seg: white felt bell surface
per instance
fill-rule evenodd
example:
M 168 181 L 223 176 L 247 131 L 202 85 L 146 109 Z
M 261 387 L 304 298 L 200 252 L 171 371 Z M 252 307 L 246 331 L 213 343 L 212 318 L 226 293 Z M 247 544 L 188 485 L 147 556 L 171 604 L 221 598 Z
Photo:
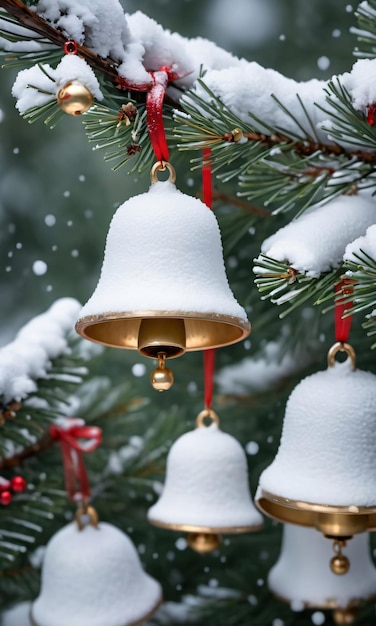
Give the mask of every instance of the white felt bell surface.
M 301 381 L 293 391 L 287 403 L 279 450 L 273 462 L 261 475 L 256 498 L 260 497 L 262 489 L 284 498 L 337 506 L 376 506 L 376 375 L 360 370 L 352 371 L 349 359 L 343 363 L 336 362 L 335 366 L 314 374 Z
M 330 603 L 332 607 L 344 608 L 351 602 L 366 600 L 372 595 L 376 593 L 376 570 L 370 557 L 369 540 L 368 532 L 356 535 L 349 541 L 343 551 L 350 561 L 350 568 L 347 574 L 339 576 L 330 571 L 329 562 L 333 555 L 332 542 L 313 529 L 287 524 L 284 528 L 282 546 L 279 560 L 271 570 L 268 577 L 268 585 L 272 592 L 288 601 L 319 607 L 325 607 Z
M 87 526 L 80 532 L 76 523 L 71 523 L 55 534 L 48 544 L 43 564 L 41 593 L 32 606 L 32 618 L 37 626 L 125 626 L 136 623 L 155 610 L 161 599 L 161 586 L 143 571 L 136 549 L 128 536 L 112 525 L 102 522 L 97 529 L 92 526 Z
M 232 316 L 248 321 L 245 311 L 236 301 L 228 284 L 222 253 L 222 245 L 218 223 L 212 211 L 200 200 L 182 193 L 169 181 L 153 183 L 148 192 L 133 197 L 120 206 L 113 217 L 108 234 L 102 270 L 96 290 L 81 311 L 80 318 L 110 312 L 131 312 L 156 310 L 213 313 Z
M 10 609 L 1 614 L 1 626 L 31 626 L 30 618 L 31 604 L 30 602 L 23 602 L 16 605 Z
M 239 442 L 232 436 L 223 432 L 214 423 L 207 427 L 200 427 L 181 436 L 172 446 L 167 459 L 166 478 L 163 492 L 159 500 L 148 512 L 148 518 L 151 522 L 183 526 L 208 527 L 216 529 L 229 529 L 239 527 L 259 527 L 262 523 L 262 517 L 253 505 L 249 488 L 246 456 Z

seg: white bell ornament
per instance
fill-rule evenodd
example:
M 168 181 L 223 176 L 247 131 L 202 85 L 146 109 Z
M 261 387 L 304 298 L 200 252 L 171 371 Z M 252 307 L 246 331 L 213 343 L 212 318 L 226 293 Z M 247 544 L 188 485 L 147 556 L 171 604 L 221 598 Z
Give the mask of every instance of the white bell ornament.
M 332 569 L 340 574 L 344 573 L 346 557 L 341 553 L 346 541 L 355 534 L 376 529 L 376 377 L 373 373 L 355 369 L 355 354 L 350 345 L 338 343 L 328 353 L 328 370 L 315 373 L 301 381 L 288 398 L 279 449 L 273 462 L 261 474 L 256 495 L 257 504 L 264 513 L 281 521 L 315 528 L 336 541 L 337 559 L 331 562 Z M 348 354 L 346 362 L 336 362 L 335 355 L 340 349 Z
M 159 359 L 157 375 L 153 383 L 158 390 L 167 389 L 173 382 L 172 374 L 165 366 L 165 359 L 177 357 L 187 351 L 208 349 L 232 344 L 246 337 L 250 331 L 250 325 L 244 310 L 235 299 L 228 283 L 223 259 L 221 237 L 217 221 L 212 211 L 200 200 L 182 193 L 174 185 L 175 173 L 170 163 L 163 164 L 170 172 L 170 180 L 159 181 L 156 174 L 161 165 L 152 170 L 152 184 L 148 192 L 133 197 L 120 206 L 113 217 L 108 234 L 100 278 L 94 293 L 82 309 L 76 327 L 77 332 L 89 340 L 113 347 L 139 350 L 144 356 Z
M 333 611 L 333 618 L 336 624 L 349 624 L 355 621 L 358 607 L 368 602 L 374 601 L 376 597 L 376 570 L 370 555 L 369 534 L 363 533 L 356 535 L 348 545 L 348 555 L 352 566 L 345 577 L 339 577 L 326 566 L 331 555 L 331 545 L 317 530 L 289 524 L 285 524 L 280 555 L 277 562 L 270 571 L 268 577 L 268 585 L 271 591 L 280 599 L 294 605 L 302 605 L 306 608 L 329 609 Z
M 189 546 L 198 552 L 210 552 L 217 548 L 220 542 L 219 535 L 229 533 L 240 533 L 259 530 L 262 526 L 263 520 L 252 501 L 249 486 L 247 460 L 243 449 L 236 439 L 219 428 L 219 420 L 217 415 L 212 409 L 205 409 L 198 416 L 196 429 L 181 436 L 171 447 L 167 460 L 165 485 L 161 497 L 148 511 L 148 520 L 154 525 L 172 530 L 187 532 Z M 205 418 L 210 418 L 210 425 L 206 425 Z
M 95 511 L 90 506 L 87 511 L 91 523 L 85 523 L 86 511 L 78 510 L 77 521 L 70 523 L 53 536 L 47 546 L 42 569 L 42 579 L 40 595 L 32 605 L 31 621 L 34 626 L 129 626 L 141 623 L 152 615 L 162 602 L 162 594 L 160 584 L 143 571 L 136 549 L 128 536 L 114 526 L 104 522 L 97 523 Z

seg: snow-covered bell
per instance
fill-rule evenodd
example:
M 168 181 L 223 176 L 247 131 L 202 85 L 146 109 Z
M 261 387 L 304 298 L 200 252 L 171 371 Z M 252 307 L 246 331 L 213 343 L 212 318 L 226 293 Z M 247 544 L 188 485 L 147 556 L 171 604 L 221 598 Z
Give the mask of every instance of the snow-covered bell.
M 161 586 L 143 571 L 137 552 L 129 537 L 117 528 L 105 522 L 96 523 L 94 510 L 90 506 L 88 511 L 91 523 L 82 523 L 85 517 L 83 511 L 78 512 L 78 522 L 73 522 L 66 526 L 53 536 L 47 546 L 42 569 L 42 582 L 40 595 L 32 605 L 32 623 L 36 626 L 104 626 L 128 626 L 138 624 L 152 615 L 162 601 Z
M 217 414 L 210 409 L 205 409 L 198 415 L 196 429 L 181 436 L 173 445 L 168 453 L 165 484 L 161 497 L 148 511 L 148 519 L 154 525 L 172 530 L 187 532 L 189 546 L 198 552 L 210 552 L 217 548 L 220 542 L 219 535 L 226 533 L 239 533 L 258 530 L 262 527 L 262 517 L 252 502 L 249 486 L 247 460 L 243 449 L 236 439 L 219 428 L 219 420 Z M 208 426 L 207 419 L 211 422 Z
M 303 379 L 293 391 L 287 403 L 279 449 L 273 462 L 261 475 L 256 496 L 257 503 L 263 512 L 281 521 L 317 528 L 325 535 L 336 540 L 337 545 L 358 533 L 376 529 L 376 377 L 373 373 L 355 369 L 355 353 L 349 344 L 338 343 L 329 350 L 327 370 L 318 372 Z M 342 574 L 346 566 L 346 558 L 339 553 L 337 560 L 331 562 L 332 570 Z M 336 362 L 335 355 L 339 350 L 345 351 L 348 356 L 345 362 Z
M 155 165 L 152 171 L 152 184 L 149 191 L 129 199 L 116 212 L 110 225 L 100 278 L 94 293 L 82 309 L 76 327 L 78 333 L 90 340 L 113 347 L 137 349 L 145 356 L 160 359 L 155 387 L 160 390 L 170 387 L 174 378 L 164 365 L 164 359 L 176 357 L 187 351 L 215 348 L 238 342 L 250 333 L 250 325 L 244 310 L 235 299 L 227 280 L 223 258 L 220 232 L 214 213 L 201 201 L 177 190 L 174 184 L 175 174 L 171 164 L 165 163 L 170 172 L 170 180 L 158 181 Z
M 331 544 L 317 530 L 294 525 L 286 524 L 284 528 L 281 552 L 278 560 L 271 570 L 268 577 L 268 585 L 271 591 L 280 599 L 289 603 L 294 607 L 317 608 L 333 610 L 333 618 L 336 624 L 350 624 L 355 620 L 358 606 L 374 600 L 376 595 L 376 570 L 371 559 L 369 545 L 369 533 L 363 533 L 356 535 L 348 545 L 348 555 L 351 561 L 351 567 L 347 575 L 343 577 L 336 576 L 326 565 L 331 554 Z

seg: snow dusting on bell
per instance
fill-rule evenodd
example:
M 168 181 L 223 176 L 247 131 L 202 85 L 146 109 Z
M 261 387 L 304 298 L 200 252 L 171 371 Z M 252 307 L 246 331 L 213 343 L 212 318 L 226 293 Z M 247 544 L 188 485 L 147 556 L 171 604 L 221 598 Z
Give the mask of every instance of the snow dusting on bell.
M 268 576 L 268 586 L 273 593 L 294 605 L 300 604 L 311 607 L 324 608 L 344 608 L 364 602 L 376 593 L 376 570 L 370 557 L 369 540 L 369 533 L 363 533 L 356 535 L 347 543 L 345 551 L 351 562 L 350 571 L 344 576 L 339 576 L 332 572 L 327 564 L 333 554 L 331 541 L 324 537 L 317 530 L 289 524 L 285 524 L 281 551 L 278 561 L 271 570 Z
M 164 525 L 200 527 L 209 527 L 213 529 L 220 529 L 224 532 L 236 532 L 236 528 L 243 528 L 261 527 L 262 517 L 253 504 L 249 490 L 247 460 L 243 449 L 235 438 L 219 429 L 219 427 L 214 423 L 207 427 L 200 427 L 181 436 L 172 446 L 167 459 L 166 478 L 163 492 L 159 500 L 148 512 L 148 520 L 157 525 Z
M 376 506 L 376 375 L 370 372 L 352 369 L 348 358 L 344 363 L 335 362 L 335 366 L 307 377 L 298 384 L 288 399 L 279 449 L 273 462 L 261 475 L 256 499 L 264 491 L 287 499 L 338 506 Z
M 160 584 L 144 572 L 135 548 L 128 536 L 112 525 L 103 522 L 96 528 L 90 525 L 81 530 L 74 521 L 62 529 L 51 539 L 47 547 L 42 570 L 42 588 L 39 596 L 32 606 L 32 617 L 37 626 L 111 626 L 127 625 L 136 623 L 150 616 L 160 604 L 162 597 Z
M 248 324 L 246 313 L 235 299 L 227 281 L 222 253 L 221 237 L 217 221 L 212 211 L 200 200 L 182 193 L 170 181 L 153 183 L 148 192 L 133 197 L 120 206 L 112 220 L 107 238 L 104 260 L 98 285 L 92 296 L 81 311 L 80 318 L 107 313 L 142 312 L 154 310 L 167 312 L 186 311 L 197 313 L 212 313 L 239 318 Z

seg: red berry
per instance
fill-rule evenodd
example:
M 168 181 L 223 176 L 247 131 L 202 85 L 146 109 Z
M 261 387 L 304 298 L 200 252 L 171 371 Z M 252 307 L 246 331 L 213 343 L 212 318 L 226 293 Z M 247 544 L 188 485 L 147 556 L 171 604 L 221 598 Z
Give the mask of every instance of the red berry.
M 11 487 L 13 491 L 18 492 L 22 492 L 26 490 L 27 484 L 26 480 L 21 476 L 16 476 L 11 479 Z
M 10 504 L 10 503 L 12 500 L 12 495 L 10 491 L 2 491 L 0 495 L 0 500 L 1 504 L 6 505 Z

